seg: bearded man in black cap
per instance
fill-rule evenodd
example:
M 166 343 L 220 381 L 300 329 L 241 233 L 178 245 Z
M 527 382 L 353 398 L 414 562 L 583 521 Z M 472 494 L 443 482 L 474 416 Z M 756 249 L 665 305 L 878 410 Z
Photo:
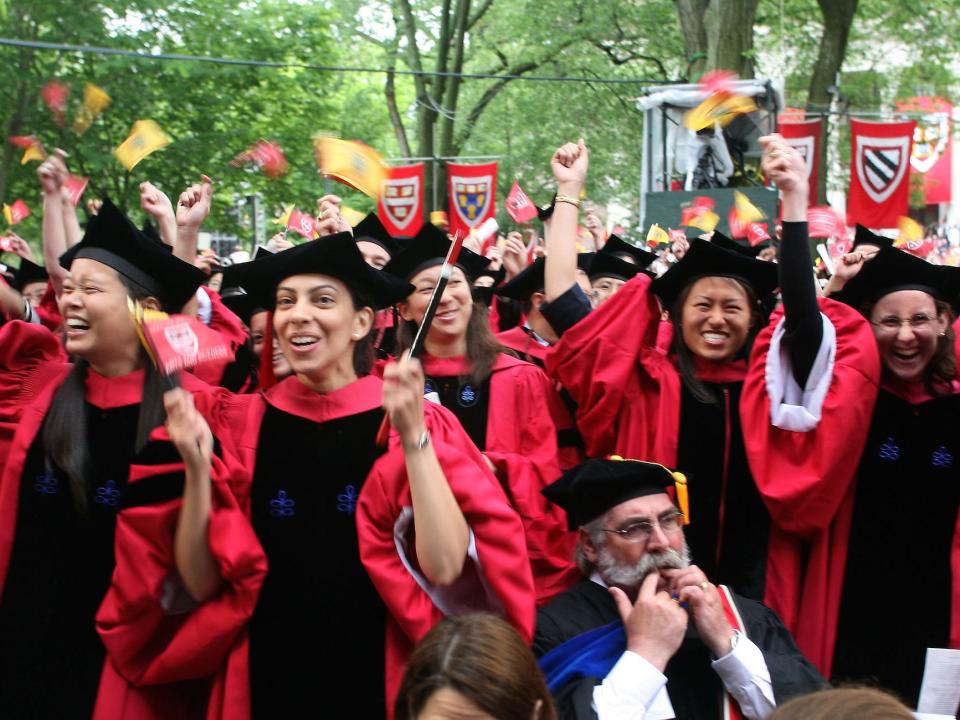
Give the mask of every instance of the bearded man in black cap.
M 825 681 L 796 647 L 787 629 L 770 609 L 711 582 L 691 560 L 682 529 L 689 519 L 685 477 L 655 463 L 616 459 L 586 461 L 543 490 L 544 494 L 567 511 L 570 528 L 581 533 L 575 556 L 585 579 L 539 610 L 533 647 L 540 660 L 562 718 L 728 718 L 765 718 L 785 699 L 821 688 Z

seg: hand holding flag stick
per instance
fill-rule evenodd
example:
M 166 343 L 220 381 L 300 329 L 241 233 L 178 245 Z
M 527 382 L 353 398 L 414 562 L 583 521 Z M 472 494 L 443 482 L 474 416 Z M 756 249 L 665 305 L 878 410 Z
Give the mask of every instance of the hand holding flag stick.
M 426 336 L 450 278 L 454 266 L 459 256 L 463 243 L 463 236 L 458 233 L 454 237 L 442 266 L 438 280 L 434 289 L 422 320 L 418 328 L 410 348 L 406 353 L 406 357 L 417 358 L 422 351 Z M 385 415 L 376 437 L 376 442 L 379 447 L 386 447 L 388 439 L 390 426 L 389 416 Z

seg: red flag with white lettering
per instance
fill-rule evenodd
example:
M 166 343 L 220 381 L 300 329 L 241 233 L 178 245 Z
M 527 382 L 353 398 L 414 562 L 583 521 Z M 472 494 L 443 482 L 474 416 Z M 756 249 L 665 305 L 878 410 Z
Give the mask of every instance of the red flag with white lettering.
M 768 232 L 766 223 L 749 223 L 747 229 L 747 237 L 749 244 L 753 247 L 760 244 L 765 241 L 771 239 L 771 237 Z
M 846 236 L 846 228 L 844 220 L 837 210 L 829 206 L 819 206 L 808 208 L 808 233 L 811 238 L 841 238 Z
M 812 120 L 813 121 L 795 122 L 782 122 L 779 127 L 780 132 L 786 142 L 797 150 L 804 159 L 809 170 L 809 205 L 813 205 L 817 202 L 819 165 L 822 124 L 822 119 Z
M 537 216 L 537 210 L 535 205 L 521 188 L 518 181 L 516 179 L 505 201 L 505 206 L 508 213 L 515 222 L 520 223 L 527 223 Z
M 390 167 L 388 176 L 383 182 L 377 209 L 377 214 L 390 236 L 412 237 L 419 231 L 423 224 L 424 163 L 418 163 L 413 165 Z
M 497 162 L 472 165 L 448 163 L 447 167 L 448 179 L 450 233 L 459 232 L 466 236 L 471 230 L 479 227 L 486 219 L 494 217 L 496 209 Z
M 851 178 L 846 221 L 874 228 L 896 227 L 899 217 L 907 214 L 909 195 L 909 171 L 915 120 L 893 123 L 880 123 L 851 120 Z
M 149 342 L 155 364 L 163 374 L 169 375 L 183 369 L 214 361 L 224 360 L 233 356 L 228 343 L 220 333 L 212 330 L 195 318 L 184 315 L 175 314 L 163 319 L 144 321 L 141 328 Z
M 316 229 L 316 221 L 314 217 L 306 213 L 297 210 L 293 210 L 290 215 L 286 228 L 300 234 L 308 240 L 313 239 Z

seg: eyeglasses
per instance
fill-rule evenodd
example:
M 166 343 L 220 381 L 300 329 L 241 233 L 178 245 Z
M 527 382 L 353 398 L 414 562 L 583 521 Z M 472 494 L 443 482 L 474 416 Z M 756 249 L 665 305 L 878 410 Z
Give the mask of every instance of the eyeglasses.
M 650 538 L 655 527 L 659 527 L 664 534 L 673 534 L 681 530 L 683 513 L 676 511 L 660 515 L 656 522 L 644 521 L 637 522 L 621 529 L 602 529 L 606 532 L 616 534 L 628 542 L 635 543 L 645 542 Z
M 923 313 L 914 315 L 910 318 L 906 319 L 902 319 L 894 316 L 889 316 L 875 322 L 871 320 L 871 324 L 881 329 L 882 333 L 889 334 L 898 333 L 903 324 L 907 324 L 912 329 L 916 331 L 924 331 L 930 329 L 933 322 L 934 318 Z

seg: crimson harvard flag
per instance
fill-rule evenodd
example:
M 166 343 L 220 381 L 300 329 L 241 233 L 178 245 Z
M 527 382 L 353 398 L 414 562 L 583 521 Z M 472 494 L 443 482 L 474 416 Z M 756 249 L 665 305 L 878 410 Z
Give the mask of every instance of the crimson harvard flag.
M 388 176 L 383 182 L 377 208 L 377 214 L 390 236 L 412 237 L 419 231 L 423 223 L 424 163 L 418 163 L 413 165 L 390 167 Z
M 846 238 L 846 232 L 845 221 L 836 210 L 829 206 L 818 206 L 809 208 L 808 213 L 808 233 L 811 238 Z
M 851 178 L 846 221 L 874 228 L 896 227 L 899 217 L 907 214 L 909 194 L 909 172 L 912 143 L 916 122 L 879 123 L 851 120 Z
M 63 182 L 63 188 L 67 190 L 71 201 L 74 206 L 78 206 L 90 178 L 77 176 L 69 173 L 67 177 Z
M 919 120 L 915 131 L 911 162 L 913 171 L 923 176 L 924 193 L 926 205 L 951 201 L 952 193 L 951 171 L 952 163 L 952 142 L 951 121 L 953 106 L 941 97 L 919 96 L 897 103 L 898 110 L 925 113 Z
M 447 165 L 448 179 L 450 232 L 468 235 L 470 230 L 478 228 L 486 219 L 494 217 L 496 206 L 495 198 L 497 174 L 497 162 L 475 165 L 463 165 L 451 163 Z
M 784 122 L 779 126 L 780 132 L 786 142 L 797 150 L 804 159 L 809 170 L 809 194 L 808 205 L 816 204 L 818 193 L 818 181 L 822 119 L 802 122 Z
M 305 238 L 309 240 L 313 238 L 316 231 L 316 221 L 314 217 L 306 213 L 294 209 L 290 214 L 286 228 L 300 234 Z
M 515 181 L 505 201 L 505 206 L 508 213 L 515 222 L 520 223 L 527 223 L 537 216 L 537 209 L 535 205 L 521 188 L 518 181 Z
M 151 320 L 143 323 L 142 328 L 149 343 L 156 366 L 164 375 L 170 375 L 182 369 L 229 358 L 233 355 L 228 344 L 221 334 L 210 329 L 197 319 L 189 316 L 175 314 L 163 319 Z

